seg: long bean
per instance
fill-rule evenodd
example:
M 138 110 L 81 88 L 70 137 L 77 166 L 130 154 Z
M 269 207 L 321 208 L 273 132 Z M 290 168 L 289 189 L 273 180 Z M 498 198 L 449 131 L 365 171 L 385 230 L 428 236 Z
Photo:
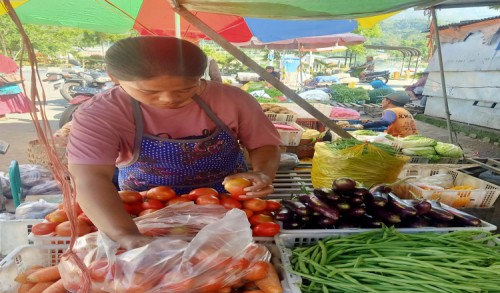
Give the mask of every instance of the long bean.
M 303 292 L 315 293 L 334 292 L 434 292 L 438 293 L 471 292 L 499 292 L 500 268 L 500 248 L 498 236 L 484 231 L 459 231 L 442 234 L 427 233 L 403 234 L 389 227 L 376 231 L 366 232 L 339 238 L 326 238 L 306 248 L 294 248 L 292 255 L 292 272 L 302 277 L 305 283 L 302 287 Z

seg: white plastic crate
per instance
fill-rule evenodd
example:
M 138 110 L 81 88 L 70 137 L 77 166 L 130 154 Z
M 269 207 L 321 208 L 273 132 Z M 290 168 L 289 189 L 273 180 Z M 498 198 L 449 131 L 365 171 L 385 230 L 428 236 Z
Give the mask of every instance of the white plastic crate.
M 32 226 L 38 223 L 43 221 L 43 219 L 20 219 L 18 220 L 8 220 L 4 221 L 0 220 L 0 255 L 7 255 L 16 248 L 20 246 L 30 244 L 28 236 L 31 232 Z
M 10 293 L 17 292 L 19 284 L 14 280 L 17 275 L 23 272 L 27 269 L 35 265 L 50 266 L 55 265 L 59 262 L 60 258 L 67 248 L 67 245 L 45 245 L 41 246 L 31 245 L 25 245 L 17 248 L 6 256 L 0 263 L 0 292 Z
M 413 163 L 424 164 L 435 164 L 433 163 L 440 164 L 457 164 L 460 162 L 461 158 L 454 158 L 444 157 L 440 158 L 437 162 L 431 162 L 428 158 L 424 157 L 414 156 L 410 156 L 409 155 L 410 159 L 409 163 L 415 164 Z
M 282 142 L 284 146 L 296 146 L 300 144 L 301 137 L 303 133 L 305 130 L 301 126 L 294 122 L 280 122 L 279 124 L 289 125 L 290 126 L 296 129 L 297 130 L 287 130 L 277 129 L 277 130 L 280 135 Z
M 276 122 L 294 122 L 297 120 L 298 116 L 294 114 L 285 114 L 269 113 L 265 113 L 266 115 L 271 121 Z
M 421 177 L 430 176 L 438 174 L 450 174 L 454 180 L 454 186 L 466 185 L 477 188 L 473 190 L 445 190 L 441 191 L 429 190 L 425 190 L 411 183 L 411 180 L 396 187 L 400 192 L 397 194 L 405 198 L 405 194 L 409 198 L 409 194 L 419 197 L 427 199 L 435 200 L 439 199 L 442 203 L 452 206 L 457 206 L 454 202 L 459 200 L 462 202 L 469 201 L 464 207 L 492 207 L 500 194 L 500 187 L 488 182 L 455 170 L 437 165 L 427 164 L 429 165 L 411 165 L 404 168 L 399 177 L 401 178 L 410 177 Z

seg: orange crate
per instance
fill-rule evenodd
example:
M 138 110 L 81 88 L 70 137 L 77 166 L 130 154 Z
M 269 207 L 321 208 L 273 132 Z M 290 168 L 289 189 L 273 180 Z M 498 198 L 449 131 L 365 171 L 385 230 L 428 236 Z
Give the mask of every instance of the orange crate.
M 305 128 L 308 128 L 317 130 L 321 132 L 323 132 L 325 129 L 324 125 L 321 122 L 314 118 L 298 118 L 296 121 L 297 124 Z

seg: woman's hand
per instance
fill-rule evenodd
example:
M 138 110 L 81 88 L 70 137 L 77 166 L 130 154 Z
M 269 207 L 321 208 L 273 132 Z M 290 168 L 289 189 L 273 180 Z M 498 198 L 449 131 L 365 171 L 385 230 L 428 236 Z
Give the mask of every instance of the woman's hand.
M 246 197 L 253 198 L 266 196 L 274 191 L 274 188 L 272 184 L 272 179 L 267 175 L 261 172 L 248 172 L 244 173 L 239 173 L 235 174 L 225 177 L 223 183 L 224 185 L 227 180 L 235 178 L 244 178 L 250 180 L 253 184 L 243 190 L 246 192 Z
M 150 243 L 156 239 L 152 237 L 145 236 L 141 234 L 135 235 L 137 234 L 128 234 L 130 235 L 125 235 L 121 236 L 118 238 L 118 242 L 123 249 L 129 250 L 144 246 Z

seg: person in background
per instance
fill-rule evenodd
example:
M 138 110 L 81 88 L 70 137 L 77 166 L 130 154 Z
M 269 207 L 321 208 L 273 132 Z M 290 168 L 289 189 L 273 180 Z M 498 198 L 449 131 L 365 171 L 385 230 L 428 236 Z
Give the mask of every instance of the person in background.
M 99 94 L 80 106 L 74 115 L 67 149 L 69 170 L 76 186 L 77 200 L 85 213 L 99 229 L 127 250 L 151 243 L 153 238 L 142 235 L 122 204 L 117 190 L 112 181 L 117 166 L 119 170 L 119 190 L 145 191 L 157 186 L 169 186 L 179 195 L 187 193 L 195 188 L 210 187 L 225 193 L 223 181 L 241 176 L 251 181 L 252 185 L 244 189 L 248 197 L 263 197 L 273 192 L 272 182 L 279 165 L 281 140 L 279 134 L 258 103 L 251 95 L 235 87 L 202 79 L 207 63 L 207 57 L 200 48 L 188 41 L 171 37 L 144 36 L 119 40 L 108 49 L 105 58 L 108 75 L 118 86 Z M 248 150 L 252 169 L 247 169 L 240 144 Z
M 418 134 L 415 121 L 411 113 L 404 108 L 404 105 L 410 102 L 410 97 L 404 92 L 398 92 L 391 93 L 383 97 L 382 103 L 382 107 L 384 110 L 382 113 L 382 117 L 380 120 L 371 122 L 365 120 L 362 125 L 364 129 L 368 129 L 383 126 L 387 127 L 386 133 L 396 137 L 405 137 L 409 135 Z
M 373 72 L 374 72 L 374 65 L 375 67 L 374 57 L 372 56 L 367 56 L 366 58 L 366 62 L 363 64 L 355 68 L 359 69 L 363 69 L 362 73 L 361 71 L 359 77 L 362 81 L 365 78 L 366 74 Z
M 279 72 L 276 72 L 273 66 L 266 66 L 265 68 L 267 72 L 274 76 L 276 79 L 280 80 L 281 77 Z M 265 80 L 261 77 L 259 77 L 260 82 Z
M 420 100 L 422 97 L 422 93 L 423 93 L 426 82 L 429 75 L 429 71 L 424 71 L 419 79 L 413 84 L 405 88 L 406 93 L 408 94 L 413 101 Z
M 15 61 L 8 57 L 0 54 L 0 120 L 7 120 L 7 114 L 16 113 L 30 113 L 31 102 L 18 85 L 22 82 L 22 81 L 18 73 L 19 72 L 19 68 Z
M 204 79 L 219 82 L 223 83 L 222 78 L 217 62 L 213 59 L 213 58 L 207 57 L 208 59 L 207 66 L 203 76 Z

